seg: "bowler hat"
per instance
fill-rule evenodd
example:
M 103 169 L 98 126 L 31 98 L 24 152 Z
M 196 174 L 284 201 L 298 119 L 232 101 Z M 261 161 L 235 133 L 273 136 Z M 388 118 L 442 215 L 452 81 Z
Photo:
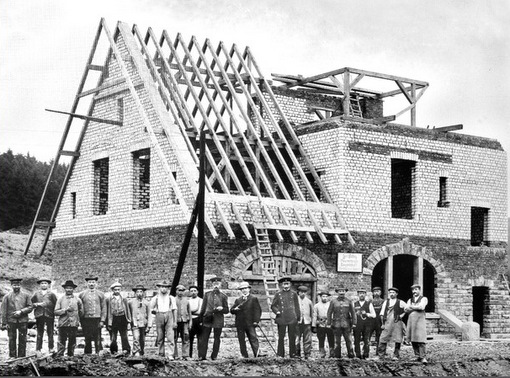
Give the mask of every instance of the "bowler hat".
M 178 286 L 177 284 L 176 290 L 184 290 L 182 291 L 186 290 L 185 286 L 180 284 Z
M 112 290 L 116 287 L 122 287 L 122 284 L 120 282 L 117 282 L 113 283 L 110 287 L 111 291 Z
M 371 290 L 373 291 L 377 290 L 382 291 L 382 288 L 378 286 L 375 287 Z
M 90 275 L 84 279 L 86 280 L 84 281 L 98 281 L 98 277 L 93 277 Z
M 251 288 L 251 286 L 248 282 L 244 281 L 240 283 L 238 287 L 239 290 L 246 288 Z
M 62 285 L 62 287 L 70 286 L 74 288 L 78 287 L 77 286 L 72 280 L 69 280 L 65 281 Z
M 50 279 L 46 278 L 40 278 L 37 282 L 39 285 L 42 282 L 48 282 L 46 283 L 51 284 L 52 281 Z
M 217 276 L 214 276 L 209 279 L 212 282 L 221 282 L 222 280 L 222 278 Z
M 413 284 L 411 287 L 411 289 L 418 288 L 421 290 L 421 285 L 417 284 Z
M 168 281 L 164 280 L 155 284 L 157 285 L 155 286 L 162 287 L 170 287 L 171 285 Z
M 308 292 L 308 287 L 306 286 L 302 285 L 298 287 L 298 292 L 306 292 L 304 293 Z
M 135 286 L 131 289 L 136 292 L 137 290 L 141 290 L 145 291 L 147 290 L 143 285 L 139 284 Z
M 287 276 L 284 276 L 278 279 L 279 284 L 280 283 L 287 282 L 292 282 L 292 281 L 291 277 Z
M 395 291 L 397 294 L 399 291 L 399 289 L 395 287 L 391 287 L 387 290 L 390 291 Z

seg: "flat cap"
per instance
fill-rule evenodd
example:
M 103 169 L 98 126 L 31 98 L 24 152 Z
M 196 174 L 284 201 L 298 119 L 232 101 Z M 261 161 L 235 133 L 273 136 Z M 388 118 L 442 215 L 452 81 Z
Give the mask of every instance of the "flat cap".
M 279 284 L 280 283 L 287 282 L 292 282 L 292 281 L 291 277 L 287 276 L 284 276 L 278 279 Z
M 421 289 L 421 285 L 417 284 L 413 284 L 411 287 L 411 289 L 417 288 Z
M 23 280 L 20 278 L 11 278 L 10 281 L 12 283 L 19 283 Z
M 122 287 L 122 284 L 119 282 L 114 282 L 110 287 L 111 291 L 112 290 L 117 287 Z
M 336 291 L 337 292 L 347 292 L 348 290 L 348 288 L 344 287 L 340 286 L 342 287 L 337 288 Z
M 298 287 L 298 291 L 301 292 L 308 292 L 308 290 L 309 290 L 307 286 L 303 285 L 301 285 Z
M 147 290 L 143 285 L 139 284 L 135 286 L 131 289 L 136 292 L 137 290 L 141 290 L 145 291 Z
M 170 287 L 171 285 L 172 284 L 165 280 L 161 281 L 157 283 L 156 282 L 156 286 L 161 287 Z
M 395 287 L 391 287 L 387 290 L 390 291 L 395 291 L 397 294 L 399 291 L 399 289 Z
M 221 282 L 222 280 L 222 278 L 218 276 L 214 276 L 210 278 L 209 281 L 214 282 Z
M 46 283 L 51 284 L 52 281 L 50 279 L 46 278 L 39 278 L 41 279 L 37 280 L 37 283 L 40 284 L 42 282 L 48 282 Z
M 246 288 L 251 288 L 251 286 L 248 282 L 244 281 L 240 283 L 238 287 L 239 290 Z
M 94 277 L 90 275 L 86 277 L 85 276 L 85 281 L 98 281 L 98 277 Z
M 324 296 L 322 295 L 330 296 L 330 293 L 325 291 L 320 291 L 318 294 L 318 296 Z
M 179 284 L 178 286 L 177 284 L 176 290 L 181 290 L 185 291 L 186 289 L 187 288 L 183 285 Z
M 357 290 L 357 293 L 365 293 L 368 291 L 366 289 L 362 288 L 361 288 Z
M 382 291 L 382 288 L 378 286 L 374 287 L 373 286 L 372 291 L 373 291 L 377 290 Z

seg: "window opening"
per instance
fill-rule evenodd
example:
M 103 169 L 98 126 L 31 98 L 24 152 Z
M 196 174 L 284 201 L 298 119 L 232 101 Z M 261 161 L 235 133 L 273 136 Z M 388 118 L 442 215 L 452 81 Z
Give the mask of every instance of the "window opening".
M 149 208 L 150 200 L 150 149 L 145 149 L 133 152 L 133 209 L 145 209 Z
M 71 207 L 72 219 L 75 219 L 76 217 L 76 192 L 71 192 Z
M 413 212 L 415 185 L 415 174 L 416 162 L 402 159 L 391 159 L 391 204 L 392 218 L 413 219 Z
M 448 207 L 450 203 L 447 199 L 447 177 L 440 177 L 439 180 L 439 196 L 438 207 Z
M 93 211 L 93 215 L 103 215 L 107 213 L 108 207 L 108 192 L 109 170 L 109 158 L 103 158 L 105 159 L 100 159 L 93 162 L 94 166 L 94 188 Z
M 118 120 L 121 122 L 123 122 L 124 118 L 124 99 L 122 98 L 118 98 L 117 101 L 117 110 Z
M 471 207 L 471 246 L 488 246 L 488 213 L 489 209 L 480 207 Z
M 175 204 L 179 203 L 178 202 L 175 191 L 173 187 L 170 187 L 170 195 L 169 199 L 170 203 Z M 177 181 L 177 173 L 176 171 L 172 171 L 172 173 L 171 173 L 174 178 L 175 181 Z

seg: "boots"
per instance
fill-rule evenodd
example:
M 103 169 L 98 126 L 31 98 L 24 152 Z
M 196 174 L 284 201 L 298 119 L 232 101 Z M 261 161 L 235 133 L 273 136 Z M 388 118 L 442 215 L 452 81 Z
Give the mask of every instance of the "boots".
M 325 348 L 319 348 L 319 353 L 321 358 L 325 358 L 326 356 L 326 352 Z

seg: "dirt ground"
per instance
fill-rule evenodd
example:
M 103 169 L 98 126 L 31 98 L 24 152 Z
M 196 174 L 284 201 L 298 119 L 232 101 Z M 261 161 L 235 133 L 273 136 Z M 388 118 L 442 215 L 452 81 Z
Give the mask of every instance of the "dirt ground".
M 199 361 L 195 359 L 171 361 L 158 357 L 154 347 L 149 347 L 144 357 L 113 357 L 107 351 L 102 355 L 83 355 L 83 341 L 79 338 L 75 357 L 42 358 L 33 360 L 39 374 L 43 376 L 67 376 L 72 375 L 91 376 L 319 376 L 510 376 L 510 340 L 498 341 L 461 342 L 452 340 L 432 341 L 427 344 L 428 363 L 424 364 L 414 361 L 412 347 L 403 345 L 400 361 L 384 360 L 368 360 L 319 358 L 317 341 L 314 336 L 312 357 L 308 360 L 300 359 L 277 358 L 265 340 L 260 340 L 262 357 L 244 359 L 240 357 L 237 340 L 233 338 L 225 338 L 222 343 L 218 360 Z M 4 330 L 0 334 L 0 376 L 33 376 L 38 375 L 30 361 L 23 360 L 7 364 L 7 336 Z M 29 338 L 27 355 L 34 354 L 35 338 L 33 334 Z M 375 347 L 370 352 L 374 356 Z

